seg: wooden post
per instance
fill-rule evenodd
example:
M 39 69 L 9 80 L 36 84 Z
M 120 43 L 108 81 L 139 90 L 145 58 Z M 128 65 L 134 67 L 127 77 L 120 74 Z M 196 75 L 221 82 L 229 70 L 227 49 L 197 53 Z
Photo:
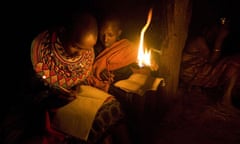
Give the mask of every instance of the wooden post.
M 179 75 L 181 63 L 181 59 L 182 53 L 188 33 L 188 28 L 190 23 L 192 11 L 192 5 L 191 0 L 161 0 L 159 4 L 159 20 L 160 18 L 159 28 L 161 33 L 160 44 L 160 50 L 162 51 L 162 55 L 159 58 L 160 68 L 159 72 L 166 78 L 166 85 L 163 89 L 164 93 L 164 97 L 171 102 L 177 98 L 176 96 L 178 88 L 179 80 Z

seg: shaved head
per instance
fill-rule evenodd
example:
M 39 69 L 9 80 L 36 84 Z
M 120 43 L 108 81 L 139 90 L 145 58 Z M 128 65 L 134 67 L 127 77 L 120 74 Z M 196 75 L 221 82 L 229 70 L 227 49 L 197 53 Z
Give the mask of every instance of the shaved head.
M 97 40 L 98 33 L 97 22 L 94 16 L 93 16 L 89 14 L 85 13 L 80 15 L 75 15 L 72 19 L 72 23 L 67 27 L 66 38 L 68 45 L 78 45 L 80 48 L 85 49 L 93 48 Z

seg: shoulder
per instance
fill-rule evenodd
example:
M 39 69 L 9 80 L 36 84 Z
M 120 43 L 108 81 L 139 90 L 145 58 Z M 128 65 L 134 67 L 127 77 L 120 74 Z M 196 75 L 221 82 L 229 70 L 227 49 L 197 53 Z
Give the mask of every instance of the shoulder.
M 47 30 L 43 31 L 39 33 L 36 35 L 35 36 L 33 39 L 33 41 L 40 40 L 45 37 L 46 37 L 49 32 L 50 31 Z
M 193 37 L 188 40 L 186 44 L 186 47 L 190 48 L 193 47 L 201 47 L 202 45 L 206 45 L 206 39 L 202 36 L 195 36 L 197 37 Z
M 188 40 L 188 43 L 200 43 L 205 41 L 205 40 L 204 36 L 200 35 L 193 37 Z
M 123 39 L 122 39 L 116 42 L 116 45 L 122 45 L 129 46 L 133 46 L 133 42 L 125 38 Z
M 131 41 L 125 38 L 121 39 L 117 42 L 122 43 L 131 43 Z
M 184 53 L 185 52 L 189 53 L 199 51 L 203 48 L 205 49 L 206 45 L 206 41 L 204 37 L 202 36 L 198 36 L 194 37 L 188 40 L 184 49 Z

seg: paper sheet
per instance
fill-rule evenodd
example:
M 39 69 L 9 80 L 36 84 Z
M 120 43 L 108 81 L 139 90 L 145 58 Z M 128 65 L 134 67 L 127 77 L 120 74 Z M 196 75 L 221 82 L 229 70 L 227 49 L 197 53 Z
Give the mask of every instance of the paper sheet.
M 111 95 L 107 93 L 96 88 L 89 86 L 82 86 L 81 85 L 79 95 L 78 93 L 77 98 L 68 104 L 58 109 L 55 114 L 53 120 L 53 127 L 63 132 L 79 138 L 83 140 L 87 140 L 90 131 L 95 117 L 98 110 L 106 99 Z

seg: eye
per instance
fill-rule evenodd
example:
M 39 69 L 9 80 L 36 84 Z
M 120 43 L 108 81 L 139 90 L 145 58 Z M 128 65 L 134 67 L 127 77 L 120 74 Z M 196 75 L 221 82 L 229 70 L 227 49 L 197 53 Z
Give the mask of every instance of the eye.
M 75 49 L 83 49 L 76 43 L 75 43 L 71 46 Z
M 115 35 L 113 34 L 108 34 L 109 37 L 113 37 Z

